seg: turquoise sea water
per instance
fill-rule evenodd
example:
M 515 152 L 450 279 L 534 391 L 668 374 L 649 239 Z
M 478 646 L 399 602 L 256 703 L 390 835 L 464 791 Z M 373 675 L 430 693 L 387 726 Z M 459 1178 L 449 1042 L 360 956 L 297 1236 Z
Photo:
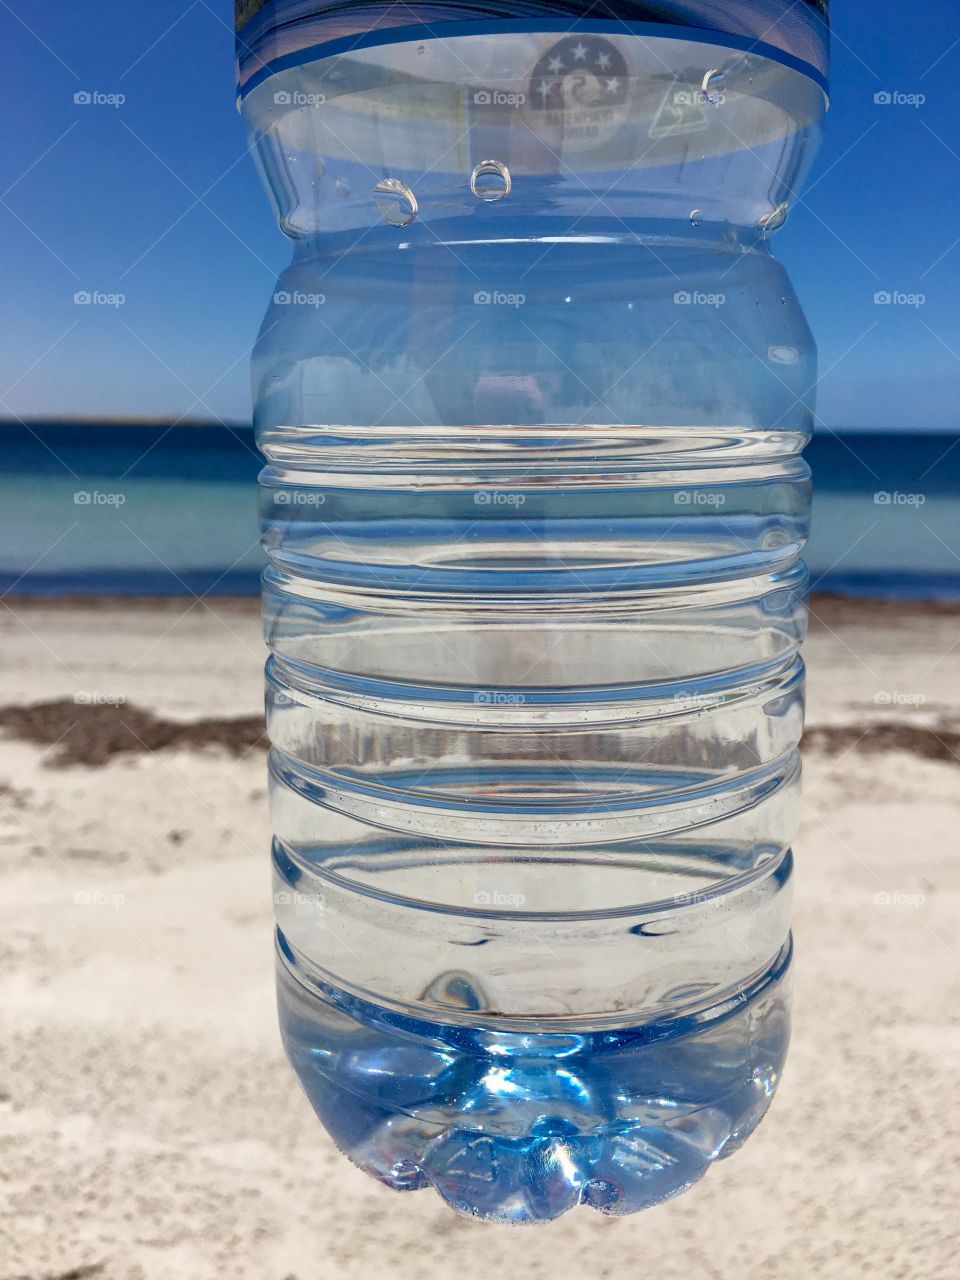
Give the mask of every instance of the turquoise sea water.
M 256 478 L 261 464 L 249 426 L 137 423 L 36 423 L 0 423 L 0 593 L 32 595 L 93 594 L 257 594 L 262 557 L 258 544 Z M 863 595 L 923 598 L 960 596 L 960 436 L 930 433 L 826 432 L 815 435 L 806 453 L 814 475 L 813 529 L 806 558 L 814 590 Z

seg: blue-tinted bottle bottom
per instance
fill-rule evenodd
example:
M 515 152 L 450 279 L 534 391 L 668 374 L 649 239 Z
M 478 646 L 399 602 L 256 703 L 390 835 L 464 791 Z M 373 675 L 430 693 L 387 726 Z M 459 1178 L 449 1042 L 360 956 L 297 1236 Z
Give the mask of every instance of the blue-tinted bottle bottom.
M 398 1191 L 433 1187 L 453 1209 L 486 1220 L 510 1223 L 553 1219 L 579 1203 L 612 1215 L 636 1212 L 681 1192 L 743 1143 L 767 1111 L 781 1074 L 789 1037 L 789 942 L 770 967 L 734 999 L 694 1014 L 583 1034 L 500 1031 L 414 1019 L 294 975 L 298 964 L 281 935 L 278 991 L 281 1029 L 288 1055 L 315 1110 L 338 1146 L 362 1169 Z

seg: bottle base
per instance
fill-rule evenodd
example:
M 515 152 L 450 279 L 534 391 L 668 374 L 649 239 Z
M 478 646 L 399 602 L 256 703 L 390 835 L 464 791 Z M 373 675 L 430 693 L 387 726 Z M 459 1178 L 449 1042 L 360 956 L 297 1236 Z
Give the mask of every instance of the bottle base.
M 613 1215 L 632 1214 L 678 1194 L 702 1177 L 713 1162 L 734 1153 L 764 1117 L 779 1081 L 789 1037 L 789 941 L 772 965 L 734 998 L 709 1009 L 614 1030 L 522 1033 L 408 1017 L 306 978 L 281 933 L 278 989 L 281 1028 L 286 1050 L 313 1107 L 338 1147 L 360 1168 L 398 1192 L 432 1187 L 457 1212 L 487 1221 L 517 1223 L 551 1220 L 579 1204 Z

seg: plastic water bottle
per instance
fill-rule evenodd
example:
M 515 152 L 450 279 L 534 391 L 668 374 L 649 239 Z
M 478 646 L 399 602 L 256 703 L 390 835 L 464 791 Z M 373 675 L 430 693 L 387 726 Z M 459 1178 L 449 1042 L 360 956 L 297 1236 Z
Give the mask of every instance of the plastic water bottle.
M 677 1194 L 742 1143 L 769 1108 L 788 1043 L 789 901 L 799 765 L 808 469 L 800 455 L 810 428 L 815 349 L 791 287 L 768 242 L 795 202 L 824 108 L 825 21 L 813 0 L 689 0 L 649 7 L 610 3 L 581 21 L 558 4 L 367 6 L 351 11 L 304 0 L 240 1 L 237 27 L 242 105 L 293 261 L 278 283 L 254 355 L 255 420 L 261 449 L 264 580 L 280 1013 L 284 1045 L 310 1101 L 338 1146 L 360 1167 L 398 1191 L 432 1187 L 456 1210 L 499 1222 L 549 1219 L 578 1204 L 620 1215 Z

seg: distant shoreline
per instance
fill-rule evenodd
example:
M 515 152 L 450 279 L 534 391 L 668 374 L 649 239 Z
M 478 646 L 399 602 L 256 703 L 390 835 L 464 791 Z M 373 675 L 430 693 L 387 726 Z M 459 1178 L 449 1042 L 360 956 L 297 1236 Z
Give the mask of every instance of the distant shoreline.
M 10 428 L 16 430 L 46 427 L 95 428 L 149 427 L 164 429 L 173 427 L 202 428 L 253 431 L 252 421 L 229 421 L 218 419 L 201 419 L 143 416 L 94 418 L 78 417 L 39 417 L 17 418 L 0 417 L 0 430 Z
M 825 621 L 855 612 L 866 612 L 893 616 L 911 612 L 949 617 L 960 616 L 960 598 L 927 598 L 849 595 L 838 591 L 812 592 L 809 598 L 811 609 Z M 12 592 L 2 598 L 8 606 L 18 608 L 47 608 L 82 609 L 94 607 L 143 608 L 167 608 L 172 611 L 182 602 L 194 599 L 189 593 L 173 594 L 80 593 L 43 595 Z M 209 594 L 197 593 L 200 598 L 222 608 L 243 611 L 259 609 L 259 594 Z
M 64 416 L 0 417 L 0 431 L 7 429 L 18 430 L 45 427 L 94 428 L 152 427 L 160 429 L 181 428 L 253 432 L 252 420 L 234 420 L 133 415 L 135 416 L 84 417 Z M 813 430 L 814 437 L 881 436 L 910 440 L 925 436 L 941 438 L 960 435 L 960 423 L 953 425 L 915 428 L 857 425 L 831 426 L 823 424 L 816 425 Z

